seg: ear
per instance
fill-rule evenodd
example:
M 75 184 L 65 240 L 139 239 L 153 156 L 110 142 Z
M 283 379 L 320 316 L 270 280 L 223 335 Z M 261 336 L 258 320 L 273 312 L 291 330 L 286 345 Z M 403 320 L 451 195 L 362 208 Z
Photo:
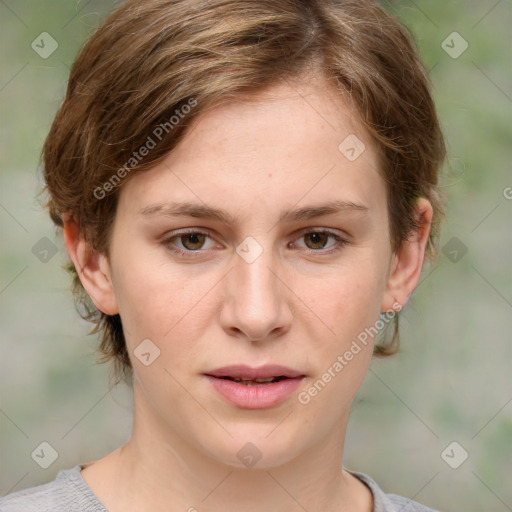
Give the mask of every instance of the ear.
M 410 296 L 417 285 L 420 277 L 423 265 L 426 247 L 428 242 L 433 212 L 432 206 L 428 200 L 424 198 L 419 198 L 416 202 L 414 214 L 419 227 L 407 240 L 403 242 L 399 250 L 393 256 L 391 260 L 390 270 L 382 304 L 381 311 L 397 310 L 397 303 L 402 307 L 406 304 Z
M 117 303 L 111 278 L 110 267 L 107 259 L 105 255 L 93 251 L 88 243 L 84 240 L 77 223 L 68 213 L 63 216 L 64 226 L 64 240 L 67 251 L 74 265 L 83 286 L 97 309 L 108 315 L 113 315 L 119 313 L 119 309 Z

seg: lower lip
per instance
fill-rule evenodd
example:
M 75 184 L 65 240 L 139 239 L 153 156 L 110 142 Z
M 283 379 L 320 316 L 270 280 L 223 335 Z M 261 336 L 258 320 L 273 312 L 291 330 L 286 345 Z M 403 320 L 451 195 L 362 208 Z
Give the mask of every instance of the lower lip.
M 217 392 L 230 402 L 236 406 L 247 409 L 258 409 L 269 408 L 277 405 L 284 401 L 287 397 L 295 391 L 305 377 L 290 378 L 273 383 L 263 384 L 255 384 L 250 386 L 225 379 L 218 378 L 210 376 L 206 376 Z

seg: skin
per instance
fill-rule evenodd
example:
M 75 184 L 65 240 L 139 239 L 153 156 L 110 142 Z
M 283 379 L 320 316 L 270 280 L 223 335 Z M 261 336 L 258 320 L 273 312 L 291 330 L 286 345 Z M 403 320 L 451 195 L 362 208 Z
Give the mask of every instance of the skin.
M 112 235 L 109 259 L 88 249 L 70 215 L 65 217 L 65 244 L 85 287 L 98 308 L 108 314 L 120 314 L 134 371 L 134 428 L 129 442 L 81 471 L 85 481 L 109 511 L 207 511 L 230 510 L 288 512 L 372 511 L 374 501 L 368 488 L 342 467 L 343 447 L 350 407 L 369 367 L 373 339 L 306 405 L 300 403 L 296 394 L 309 388 L 349 347 L 358 334 L 378 320 L 380 312 L 406 303 L 420 276 L 433 211 L 428 201 L 420 198 L 415 208 L 422 227 L 394 254 L 391 248 L 385 183 L 379 174 L 376 149 L 344 98 L 323 81 L 284 82 L 233 103 L 224 104 L 202 115 L 180 145 L 158 166 L 131 178 L 122 189 Z M 240 409 L 221 398 L 202 373 L 236 362 L 256 367 L 269 363 L 283 364 L 307 375 L 297 392 L 275 407 L 259 410 Z M 138 213 L 149 205 L 171 201 L 193 203 L 226 209 L 235 219 L 227 224 L 211 219 Z M 366 207 L 306 220 L 279 222 L 280 211 L 325 203 L 331 200 L 349 201 Z M 337 148 L 349 134 L 356 134 L 367 148 L 355 161 L 349 161 Z M 160 349 L 160 356 L 147 367 L 132 352 L 147 337 Z M 250 264 L 237 254 L 236 247 L 249 235 L 261 245 L 262 254 Z M 237 452 L 250 441 L 263 456 L 250 470 L 238 459 Z M 303 236 L 305 228 L 330 229 L 348 241 L 333 253 L 335 238 Z M 171 237 L 181 228 L 194 228 L 209 235 L 205 238 Z M 193 256 L 177 256 L 169 247 L 197 250 Z

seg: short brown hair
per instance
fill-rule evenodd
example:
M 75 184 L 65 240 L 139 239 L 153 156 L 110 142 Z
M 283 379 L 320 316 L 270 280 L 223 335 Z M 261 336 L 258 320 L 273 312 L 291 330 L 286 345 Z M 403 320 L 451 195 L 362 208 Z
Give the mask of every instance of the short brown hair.
M 85 44 L 72 66 L 66 96 L 57 113 L 43 148 L 45 189 L 50 195 L 46 206 L 56 226 L 63 227 L 63 214 L 70 213 L 76 220 L 83 235 L 93 249 L 108 256 L 109 240 L 120 188 L 131 176 L 158 165 L 181 140 L 194 119 L 215 106 L 270 86 L 282 79 L 300 77 L 305 71 L 321 74 L 344 94 L 348 92 L 364 126 L 379 149 L 380 171 L 387 187 L 391 243 L 395 252 L 417 227 L 413 213 L 414 201 L 419 197 L 426 197 L 433 206 L 433 221 L 426 255 L 434 260 L 442 209 L 442 199 L 438 186 L 438 173 L 445 156 L 445 147 L 426 73 L 410 35 L 398 21 L 371 0 L 128 0 L 111 13 Z M 77 307 L 83 317 L 96 325 L 90 333 L 101 333 L 100 351 L 127 375 L 131 367 L 119 315 L 108 316 L 96 309 L 83 289 L 76 268 L 69 262 L 66 267 L 72 274 Z M 158 144 L 141 160 L 132 160 L 135 153 L 146 144 L 155 127 L 160 127 Z M 376 345 L 375 354 L 393 354 L 398 349 L 398 326 L 396 322 L 394 332 L 388 342 Z

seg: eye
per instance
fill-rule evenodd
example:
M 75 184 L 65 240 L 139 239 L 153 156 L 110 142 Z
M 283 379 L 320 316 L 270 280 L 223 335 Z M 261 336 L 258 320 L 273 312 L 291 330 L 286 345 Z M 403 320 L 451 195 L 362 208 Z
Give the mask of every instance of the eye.
M 310 230 L 302 233 L 299 239 L 304 239 L 306 247 L 309 251 L 307 252 L 321 252 L 330 253 L 340 249 L 349 242 L 333 231 L 322 229 L 316 229 L 314 230 Z M 335 240 L 330 246 L 326 246 L 329 239 L 330 238 Z
M 207 238 L 211 238 L 209 234 L 195 230 L 183 232 L 174 235 L 164 240 L 164 245 L 174 252 L 181 254 L 200 252 L 204 247 L 205 241 Z M 181 246 L 177 246 L 172 242 L 176 239 Z

